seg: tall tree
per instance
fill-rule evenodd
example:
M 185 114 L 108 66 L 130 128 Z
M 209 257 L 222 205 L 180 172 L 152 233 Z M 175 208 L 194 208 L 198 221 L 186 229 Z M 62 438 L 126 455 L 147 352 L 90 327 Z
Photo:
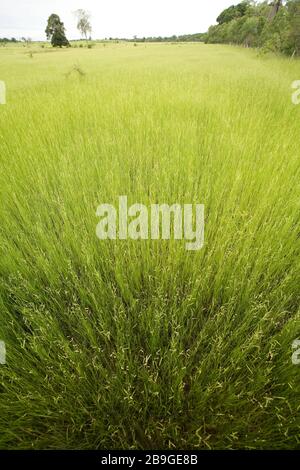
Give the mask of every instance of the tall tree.
M 248 0 L 244 0 L 244 1 L 235 6 L 233 5 L 221 12 L 216 21 L 220 24 L 228 23 L 236 18 L 242 17 L 246 15 L 248 7 L 249 7 L 249 2 Z
M 271 3 L 272 9 L 270 10 L 269 19 L 271 22 L 277 14 L 279 10 L 282 5 L 282 0 L 275 0 L 273 3 L 272 5 Z
M 45 31 L 46 33 L 47 39 L 52 41 L 51 42 L 52 46 L 55 47 L 70 46 L 69 42 L 66 37 L 64 24 L 65 23 L 61 22 L 59 15 L 53 14 L 48 18 L 48 22 L 47 27 Z
M 287 3 L 288 19 L 289 25 L 288 42 L 290 50 L 293 54 L 300 55 L 300 0 L 289 0 Z
M 85 10 L 81 9 L 77 9 L 79 10 L 75 11 L 75 15 L 77 18 L 77 29 L 80 31 L 81 35 L 87 39 L 88 33 L 91 34 L 92 28 L 90 18 L 91 20 L 91 16 L 90 13 Z

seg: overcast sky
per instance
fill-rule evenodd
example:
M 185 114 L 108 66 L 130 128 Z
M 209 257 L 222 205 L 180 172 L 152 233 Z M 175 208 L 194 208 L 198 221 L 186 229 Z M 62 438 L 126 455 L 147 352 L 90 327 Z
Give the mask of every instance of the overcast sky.
M 176 35 L 188 33 L 205 32 L 211 24 L 215 23 L 216 17 L 225 8 L 240 1 L 230 0 L 102 0 L 12 0 L 8 1 L 0 0 L 0 37 L 30 37 L 35 40 L 45 40 L 44 32 L 46 25 L 47 19 L 52 12 L 58 14 L 65 23 L 68 39 L 79 38 L 73 13 L 77 9 L 82 8 L 90 11 L 92 16 L 93 38 L 118 37 L 132 38 L 135 34 L 140 37 L 147 36 L 163 36 Z

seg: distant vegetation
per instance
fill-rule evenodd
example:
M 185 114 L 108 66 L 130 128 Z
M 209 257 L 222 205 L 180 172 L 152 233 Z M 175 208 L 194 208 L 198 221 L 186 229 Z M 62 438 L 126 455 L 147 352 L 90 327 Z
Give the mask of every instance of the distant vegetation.
M 198 33 L 194 34 L 189 34 L 176 36 L 176 35 L 164 37 L 160 36 L 156 37 L 145 37 L 141 38 L 135 37 L 131 40 L 130 39 L 129 42 L 204 42 L 207 36 L 205 33 Z M 124 39 L 125 41 L 129 41 L 127 40 L 129 39 Z M 111 41 L 114 38 L 110 38 Z
M 231 6 L 222 12 L 217 19 L 218 24 L 210 27 L 206 39 L 206 43 L 222 43 L 243 45 L 247 47 L 258 47 L 268 51 L 284 53 L 290 55 L 300 55 L 300 0 L 293 0 L 285 1 L 279 0 L 271 2 L 266 1 L 257 3 L 256 1 L 246 0 L 235 6 Z
M 20 42 L 15 38 L 14 37 L 10 39 L 8 38 L 0 38 L 0 43 L 15 43 Z

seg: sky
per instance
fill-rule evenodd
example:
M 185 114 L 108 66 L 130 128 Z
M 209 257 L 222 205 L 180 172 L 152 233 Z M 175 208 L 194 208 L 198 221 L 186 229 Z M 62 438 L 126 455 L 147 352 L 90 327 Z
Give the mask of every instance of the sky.
M 1 0 L 0 9 L 0 37 L 29 37 L 34 40 L 45 40 L 45 30 L 48 16 L 53 13 L 58 14 L 65 25 L 68 39 L 78 39 L 80 35 L 76 28 L 76 20 L 73 13 L 80 8 L 87 10 L 91 13 L 91 21 L 93 30 L 92 35 L 93 39 L 99 39 L 113 37 L 126 38 L 150 36 L 166 36 L 205 32 L 211 24 L 214 24 L 217 17 L 222 10 L 241 1 L 229 0 L 100 0 L 13 0 L 7 1 Z

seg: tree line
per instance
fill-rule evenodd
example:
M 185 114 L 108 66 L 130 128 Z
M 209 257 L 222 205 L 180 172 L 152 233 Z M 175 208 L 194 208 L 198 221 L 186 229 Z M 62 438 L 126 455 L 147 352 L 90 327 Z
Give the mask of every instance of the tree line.
M 144 37 L 140 38 L 136 36 L 132 39 L 125 39 L 127 38 L 121 39 L 128 42 L 204 42 L 207 36 L 206 33 L 197 33 L 195 34 L 178 35 L 166 36 L 167 37 L 158 36 Z M 110 40 L 117 40 L 120 38 L 110 38 Z
M 231 6 L 220 13 L 217 19 L 218 24 L 210 27 L 205 38 L 205 43 L 220 43 L 242 45 L 246 47 L 254 47 L 261 48 L 266 51 L 277 52 L 283 53 L 289 55 L 296 55 L 300 56 L 300 0 L 282 0 L 257 2 L 250 0 L 245 0 L 235 6 Z
M 13 38 L 0 38 L 0 43 L 7 43 L 12 42 L 10 43 L 15 43 L 19 42 L 16 38 L 12 37 Z

